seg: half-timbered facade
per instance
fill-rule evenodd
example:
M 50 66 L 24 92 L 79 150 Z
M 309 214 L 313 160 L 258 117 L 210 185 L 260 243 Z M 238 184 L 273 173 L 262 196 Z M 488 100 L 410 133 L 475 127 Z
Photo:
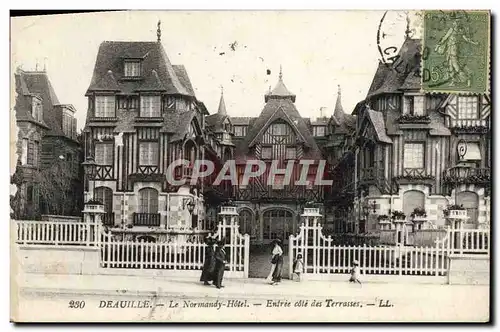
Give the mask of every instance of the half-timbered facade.
M 146 229 L 185 228 L 196 227 L 203 218 L 203 199 L 200 185 L 186 186 L 177 185 L 175 180 L 189 179 L 194 161 L 204 158 L 204 151 L 201 147 L 204 141 L 204 117 L 208 114 L 204 105 L 197 100 L 185 67 L 181 65 L 172 65 L 158 37 L 158 42 L 127 42 L 105 41 L 100 45 L 91 82 L 86 94 L 88 98 L 88 109 L 85 130 L 85 156 L 93 156 L 97 165 L 95 181 L 87 182 L 87 195 L 92 189 L 94 197 L 104 203 L 106 224 L 114 227 Z M 191 164 L 169 169 L 174 161 L 183 159 L 188 160 Z M 191 217 L 185 203 L 194 199 L 196 206 Z M 174 178 L 166 179 L 171 172 Z
M 358 104 L 353 113 L 357 118 L 354 143 L 349 148 L 350 154 L 340 161 L 355 160 L 355 194 L 350 201 L 358 214 L 356 221 L 365 219 L 360 204 L 371 206 L 366 225 L 357 226 L 356 231 L 373 231 L 377 229 L 377 215 L 390 215 L 390 211 L 403 211 L 408 219 L 416 207 L 425 208 L 430 227 L 441 227 L 446 222 L 442 212 L 448 205 L 457 204 L 467 209 L 469 218 L 466 227 L 477 227 L 482 224 L 489 223 L 491 154 L 490 123 L 491 104 L 489 95 L 431 94 L 421 92 L 420 65 L 421 40 L 407 38 L 401 48 L 398 61 L 390 65 L 380 62 L 366 99 Z M 347 179 L 352 170 L 341 167 L 343 173 Z
M 13 179 L 18 188 L 15 200 L 18 211 L 14 211 L 18 218 L 35 218 L 41 214 L 55 214 L 78 215 L 83 207 L 80 203 L 81 189 L 79 188 L 81 155 L 76 130 L 75 108 L 71 105 L 60 104 L 56 94 L 45 71 L 25 71 L 17 68 L 15 75 L 16 102 L 15 107 L 16 122 L 18 129 L 17 146 L 17 168 Z M 68 181 L 67 192 L 63 195 L 42 195 L 58 188 L 53 186 L 51 168 L 58 172 L 63 171 L 65 177 L 61 180 Z M 51 205 L 46 204 L 47 199 L 52 200 Z
M 317 177 L 319 161 L 324 158 L 316 140 L 322 141 L 326 135 L 327 120 L 322 118 L 312 123 L 309 119 L 301 117 L 295 105 L 296 96 L 286 89 L 281 72 L 276 87 L 265 95 L 265 106 L 257 118 L 233 117 L 221 121 L 227 121 L 227 125 L 231 130 L 230 138 L 235 147 L 234 152 L 238 184 L 233 186 L 229 191 L 225 191 L 226 195 L 234 200 L 238 207 L 241 232 L 249 233 L 253 242 L 266 243 L 276 238 L 287 240 L 289 236 L 297 231 L 301 212 L 305 203 L 311 201 L 323 203 L 324 188 L 313 183 Z M 250 165 L 254 159 L 264 162 L 266 167 L 262 175 L 250 179 L 248 183 L 243 183 L 243 176 L 246 168 L 256 171 L 256 165 Z M 292 165 L 290 181 L 285 181 L 285 174 L 277 174 L 272 180 L 269 176 L 274 161 L 277 170 L 284 170 L 290 161 Z M 303 160 L 311 160 L 307 174 L 308 185 L 296 185 L 304 165 L 299 162 Z M 228 143 L 225 147 L 228 156 L 233 152 L 232 145 Z

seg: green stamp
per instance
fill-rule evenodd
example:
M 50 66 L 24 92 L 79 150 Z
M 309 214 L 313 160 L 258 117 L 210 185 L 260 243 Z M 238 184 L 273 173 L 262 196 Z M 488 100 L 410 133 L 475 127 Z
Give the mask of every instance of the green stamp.
M 468 11 L 464 10 L 456 11 L 424 11 L 423 47 L 422 52 L 422 84 L 423 90 L 428 92 L 469 93 L 489 93 L 490 35 L 490 11 Z

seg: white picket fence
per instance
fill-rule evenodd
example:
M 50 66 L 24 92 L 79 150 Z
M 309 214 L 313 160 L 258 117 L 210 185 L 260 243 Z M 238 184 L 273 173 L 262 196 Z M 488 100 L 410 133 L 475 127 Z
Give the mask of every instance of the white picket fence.
M 91 223 L 86 223 L 79 221 L 45 221 L 23 220 L 16 220 L 12 227 L 15 227 L 16 243 L 26 245 L 57 245 L 92 246 L 98 246 L 100 238 L 97 234 L 99 234 L 100 225 Z
M 205 257 L 206 244 L 199 239 L 195 238 L 190 241 L 180 241 L 174 240 L 170 242 L 158 242 L 154 243 L 142 241 L 114 239 L 110 234 L 104 234 L 102 242 L 101 259 L 101 266 L 105 268 L 161 269 L 176 270 L 202 270 Z M 249 254 L 249 246 L 250 240 L 248 234 L 242 236 L 239 232 L 237 223 L 225 226 L 219 223 L 217 232 L 213 235 L 218 239 L 224 238 L 226 242 L 225 250 L 227 254 L 228 262 L 225 269 L 231 272 L 242 272 L 244 277 L 248 277 Z
M 349 273 L 353 265 L 353 261 L 357 259 L 362 274 L 403 275 L 424 275 L 445 276 L 448 270 L 448 258 L 450 254 L 476 254 L 489 255 L 489 232 L 485 230 L 447 230 L 446 234 L 442 239 L 438 239 L 432 247 L 396 246 L 389 246 L 385 245 L 379 246 L 344 246 L 334 245 L 331 236 L 325 237 L 322 232 L 322 226 L 316 222 L 311 224 L 301 224 L 299 234 L 289 236 L 289 263 L 291 267 L 294 260 L 300 252 L 303 257 L 305 273 L 312 274 L 324 274 Z M 460 239 L 460 242 L 453 241 L 453 239 Z

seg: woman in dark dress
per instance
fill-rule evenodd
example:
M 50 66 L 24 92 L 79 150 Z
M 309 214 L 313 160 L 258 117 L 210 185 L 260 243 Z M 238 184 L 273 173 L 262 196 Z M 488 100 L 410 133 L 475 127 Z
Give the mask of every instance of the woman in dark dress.
M 226 257 L 226 253 L 224 249 L 225 242 L 224 238 L 218 242 L 217 247 L 215 253 L 215 262 L 214 281 L 214 285 L 218 288 L 222 288 L 222 282 L 225 269 L 225 265 L 227 264 Z
M 277 239 L 273 241 L 274 245 L 272 253 L 272 264 L 275 264 L 274 270 L 272 274 L 272 284 L 275 285 L 281 282 L 283 265 L 283 251 L 281 245 L 281 239 Z
M 215 262 L 215 256 L 214 245 L 217 241 L 211 237 L 206 237 L 205 240 L 206 247 L 205 252 L 204 263 L 200 280 L 204 282 L 204 285 L 210 285 L 209 282 L 214 280 Z

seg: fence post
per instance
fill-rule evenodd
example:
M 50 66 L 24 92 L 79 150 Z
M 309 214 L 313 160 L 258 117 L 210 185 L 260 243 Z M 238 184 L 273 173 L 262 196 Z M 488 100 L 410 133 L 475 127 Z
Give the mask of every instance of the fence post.
M 362 253 L 363 257 L 363 263 L 360 269 L 361 270 L 363 275 L 367 274 L 366 273 L 367 268 L 366 267 L 366 263 L 367 247 L 365 242 L 363 245 Z
M 250 244 L 250 238 L 249 234 L 245 234 L 244 237 L 245 244 L 244 245 L 245 250 L 244 257 L 244 277 L 247 278 L 248 278 L 249 270 L 249 262 Z
M 403 266 L 401 265 L 403 265 L 402 260 L 402 249 L 400 245 L 398 247 L 397 245 L 398 255 L 399 272 L 399 275 L 402 275 Z
M 87 221 L 84 225 L 86 228 L 86 246 L 90 246 L 91 242 L 91 235 L 92 229 L 90 221 Z M 81 231 L 77 233 L 81 234 Z
M 289 265 L 289 279 L 292 280 L 293 276 L 293 246 L 294 236 L 291 234 L 290 233 L 288 243 L 289 243 L 288 247 Z

